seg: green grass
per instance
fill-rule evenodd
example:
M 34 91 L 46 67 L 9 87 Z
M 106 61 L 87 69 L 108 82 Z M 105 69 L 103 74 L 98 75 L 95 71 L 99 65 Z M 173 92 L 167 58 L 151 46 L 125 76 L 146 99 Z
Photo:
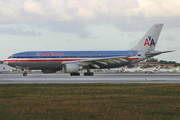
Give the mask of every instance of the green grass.
M 143 119 L 151 120 L 168 119 L 180 119 L 180 84 L 8 84 L 6 85 L 0 85 L 0 119 L 6 120 L 13 119 L 50 119 L 74 120 L 77 119 L 85 120 L 106 119 Z

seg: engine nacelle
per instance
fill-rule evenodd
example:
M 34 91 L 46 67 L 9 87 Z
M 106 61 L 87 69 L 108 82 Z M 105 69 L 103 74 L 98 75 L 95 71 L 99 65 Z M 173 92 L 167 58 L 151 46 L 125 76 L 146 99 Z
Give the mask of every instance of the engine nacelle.
M 48 69 L 42 69 L 41 71 L 44 73 L 54 73 L 58 70 Z
M 74 73 L 78 72 L 78 71 L 83 69 L 83 67 L 78 65 L 79 64 L 68 63 L 66 65 L 65 63 L 62 67 L 62 70 L 66 73 Z

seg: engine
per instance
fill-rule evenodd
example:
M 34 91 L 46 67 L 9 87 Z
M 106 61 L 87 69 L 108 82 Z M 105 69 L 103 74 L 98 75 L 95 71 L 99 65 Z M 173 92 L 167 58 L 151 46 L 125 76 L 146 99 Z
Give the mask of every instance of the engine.
M 58 70 L 48 69 L 42 69 L 41 71 L 44 73 L 54 73 Z
M 69 64 L 65 64 L 62 66 L 62 70 L 66 73 L 74 73 L 78 72 L 78 71 L 83 69 L 83 67 L 78 65 L 79 64 L 67 63 Z

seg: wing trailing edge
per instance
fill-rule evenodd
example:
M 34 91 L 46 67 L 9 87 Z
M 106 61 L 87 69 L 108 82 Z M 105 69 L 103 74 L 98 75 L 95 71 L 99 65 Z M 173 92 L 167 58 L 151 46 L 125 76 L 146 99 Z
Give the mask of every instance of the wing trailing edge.
M 113 63 L 111 64 L 117 63 L 121 63 L 120 60 L 123 61 L 128 61 L 126 59 L 130 57 L 133 57 L 131 56 L 117 56 L 113 57 L 109 57 L 99 58 L 91 59 L 81 60 L 73 61 L 63 62 L 63 64 L 73 63 L 78 64 L 82 66 L 92 66 L 99 69 L 100 67 L 98 64 L 100 63 L 104 65 L 108 65 L 108 63 Z

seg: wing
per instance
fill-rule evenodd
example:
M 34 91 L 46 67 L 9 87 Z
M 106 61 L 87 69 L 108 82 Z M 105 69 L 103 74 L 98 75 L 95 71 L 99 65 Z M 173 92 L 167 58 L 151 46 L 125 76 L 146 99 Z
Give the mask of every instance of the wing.
M 108 63 L 112 63 L 113 64 L 118 63 L 122 63 L 119 61 L 128 61 L 126 60 L 131 58 L 127 58 L 131 56 L 116 56 L 114 57 L 107 57 L 101 58 L 89 59 L 83 60 L 73 61 L 63 62 L 63 64 L 70 63 L 75 63 L 82 66 L 92 66 L 96 68 L 100 68 L 100 66 L 98 64 L 100 63 L 104 65 L 108 65 Z

